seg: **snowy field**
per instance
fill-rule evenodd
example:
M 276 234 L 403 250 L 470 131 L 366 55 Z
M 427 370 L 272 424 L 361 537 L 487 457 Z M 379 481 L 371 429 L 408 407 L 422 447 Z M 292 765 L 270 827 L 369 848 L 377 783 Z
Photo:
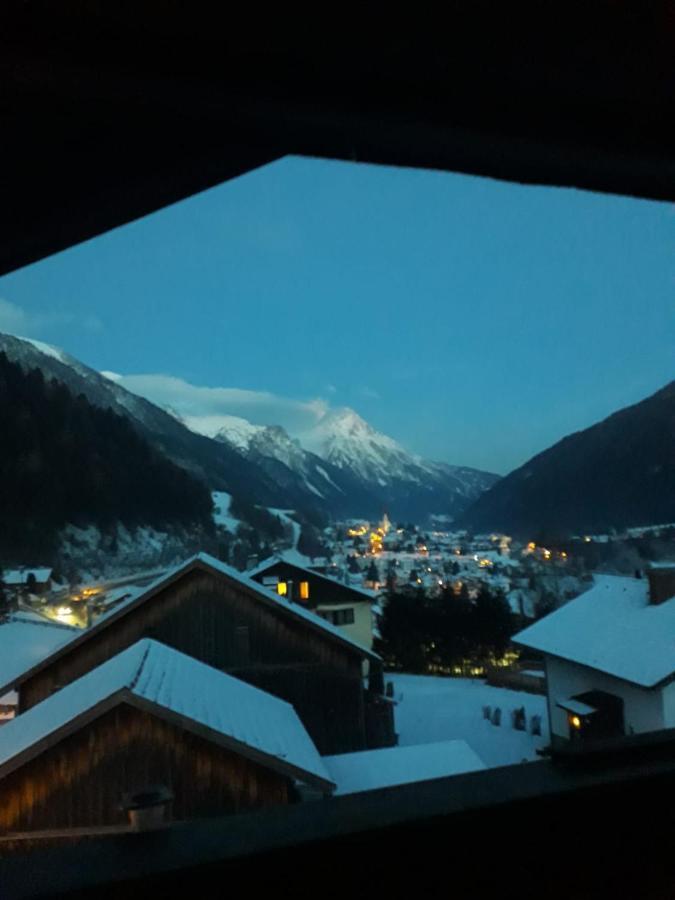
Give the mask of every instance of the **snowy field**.
M 488 767 L 507 765 L 539 759 L 535 750 L 548 744 L 548 725 L 546 697 L 490 686 L 477 679 L 449 678 L 387 674 L 386 680 L 393 681 L 396 701 L 395 722 L 400 746 L 464 739 Z M 515 730 L 511 724 L 511 710 L 524 706 L 527 717 L 527 732 Z M 496 726 L 483 718 L 483 705 L 501 709 L 501 726 Z M 541 715 L 542 736 L 534 736 L 529 731 L 531 715 Z

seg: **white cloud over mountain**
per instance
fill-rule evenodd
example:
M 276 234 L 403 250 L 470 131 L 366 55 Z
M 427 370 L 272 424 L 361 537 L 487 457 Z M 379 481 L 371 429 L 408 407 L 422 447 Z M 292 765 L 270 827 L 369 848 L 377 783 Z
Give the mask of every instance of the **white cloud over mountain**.
M 71 312 L 58 310 L 50 312 L 32 312 L 0 296 L 0 332 L 16 335 L 25 335 L 29 337 L 42 337 L 42 332 L 51 330 L 60 325 L 79 326 L 88 332 L 99 332 L 103 330 L 103 323 L 98 316 L 91 314 L 81 317 Z
M 267 391 L 257 391 L 234 388 L 197 386 L 171 375 L 157 374 L 122 375 L 110 372 L 103 373 L 123 387 L 169 410 L 187 423 L 191 429 L 209 435 L 215 434 L 221 426 L 221 419 L 228 419 L 233 416 L 241 417 L 256 425 L 278 424 L 294 435 L 308 430 L 321 420 L 328 409 L 328 403 L 320 398 L 304 401 L 283 397 Z

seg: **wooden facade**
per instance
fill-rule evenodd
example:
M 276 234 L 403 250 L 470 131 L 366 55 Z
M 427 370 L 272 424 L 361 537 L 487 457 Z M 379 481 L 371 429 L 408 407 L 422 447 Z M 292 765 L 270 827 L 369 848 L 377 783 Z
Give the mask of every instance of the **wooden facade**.
M 352 605 L 363 603 L 370 605 L 375 601 L 369 595 L 311 570 L 295 565 L 284 560 L 271 561 L 268 567 L 264 568 L 259 567 L 252 578 L 263 585 L 264 579 L 273 577 L 292 586 L 294 590 L 292 595 L 288 594 L 288 599 L 313 610 L 321 606 L 327 606 L 347 604 Z M 308 598 L 301 598 L 299 590 L 299 585 L 305 581 L 308 585 Z
M 291 802 L 295 795 L 291 778 L 149 712 L 121 701 L 57 742 L 47 744 L 39 755 L 21 764 L 3 779 L 0 807 L 0 834 L 123 825 L 128 821 L 122 802 L 126 795 L 162 784 L 173 793 L 172 818 L 179 821 L 265 808 Z
M 88 632 L 26 676 L 19 686 L 19 713 L 26 710 L 145 636 L 154 639 L 276 695 L 292 704 L 321 754 L 331 754 L 366 749 L 366 698 L 362 678 L 363 651 L 289 611 L 283 605 L 214 570 L 197 563 Z

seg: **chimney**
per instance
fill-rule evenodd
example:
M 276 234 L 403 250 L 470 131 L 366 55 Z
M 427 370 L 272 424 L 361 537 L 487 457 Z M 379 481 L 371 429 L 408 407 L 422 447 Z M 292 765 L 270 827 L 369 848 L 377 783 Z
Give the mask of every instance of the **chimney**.
M 647 575 L 649 583 L 649 603 L 652 605 L 658 605 L 671 598 L 675 597 L 675 564 L 652 564 L 647 569 Z
M 131 830 L 136 832 L 149 831 L 163 828 L 170 824 L 172 816 L 172 802 L 174 798 L 172 792 L 162 784 L 126 796 L 123 801 L 122 807 L 127 813 Z

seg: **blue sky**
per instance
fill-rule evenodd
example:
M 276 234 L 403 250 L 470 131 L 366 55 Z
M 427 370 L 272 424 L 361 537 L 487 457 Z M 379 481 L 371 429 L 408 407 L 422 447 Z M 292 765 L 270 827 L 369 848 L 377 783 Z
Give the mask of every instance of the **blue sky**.
M 0 329 L 52 342 L 93 367 L 129 375 L 172 376 L 161 383 L 165 402 L 176 388 L 188 403 L 192 386 L 231 389 L 219 395 L 220 410 L 297 429 L 327 406 L 350 406 L 409 449 L 429 457 L 504 473 L 564 436 L 650 394 L 675 377 L 675 215 L 671 205 L 562 189 L 529 187 L 445 173 L 368 166 L 290 157 L 0 279 Z

